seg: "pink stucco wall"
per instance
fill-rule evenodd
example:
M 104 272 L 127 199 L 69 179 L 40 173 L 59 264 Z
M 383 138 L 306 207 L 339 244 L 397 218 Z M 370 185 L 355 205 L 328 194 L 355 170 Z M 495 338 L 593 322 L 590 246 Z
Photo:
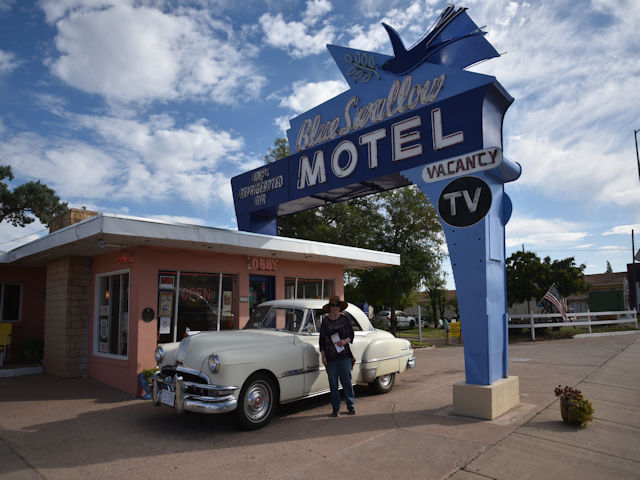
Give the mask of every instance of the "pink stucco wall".
M 302 262 L 281 259 L 278 263 L 276 271 L 249 272 L 247 268 L 247 257 L 243 255 L 236 255 L 180 249 L 170 249 L 140 246 L 135 248 L 129 248 L 128 252 L 134 256 L 134 263 L 128 267 L 118 264 L 118 251 L 93 258 L 91 296 L 92 315 L 89 326 L 89 348 L 88 373 L 92 377 L 133 395 L 139 395 L 141 391 L 137 375 L 144 369 L 156 367 L 154 353 L 157 343 L 157 321 L 146 323 L 140 318 L 144 308 L 151 307 L 157 315 L 158 297 L 158 271 L 162 270 L 207 273 L 219 273 L 238 274 L 238 297 L 249 297 L 249 274 L 272 275 L 276 277 L 276 299 L 284 298 L 284 277 L 319 278 L 334 278 L 335 294 L 343 296 L 343 267 L 339 265 L 313 262 Z M 128 337 L 128 359 L 107 358 L 94 352 L 95 322 L 95 291 L 96 275 L 129 269 L 130 275 L 129 332 Z M 249 304 L 245 302 L 238 302 L 239 327 L 244 326 L 249 316 Z
M 21 320 L 13 323 L 12 334 L 11 362 L 23 360 L 22 347 L 23 341 L 27 339 L 44 338 L 44 317 L 45 305 L 43 296 L 46 278 L 46 270 L 39 268 L 31 268 L 2 265 L 0 269 L 0 283 L 17 283 L 22 285 Z

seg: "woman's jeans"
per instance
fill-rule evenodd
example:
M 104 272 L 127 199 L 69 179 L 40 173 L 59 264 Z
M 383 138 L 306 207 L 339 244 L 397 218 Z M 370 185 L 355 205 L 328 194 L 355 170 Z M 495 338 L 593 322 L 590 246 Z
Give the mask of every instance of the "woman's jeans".
M 338 388 L 338 380 L 339 378 L 346 398 L 346 404 L 348 409 L 353 409 L 355 405 L 355 396 L 352 383 L 351 370 L 351 358 L 345 358 L 328 362 L 326 369 L 328 377 L 330 389 L 330 397 L 332 406 L 334 411 L 338 411 L 340 407 L 340 394 Z

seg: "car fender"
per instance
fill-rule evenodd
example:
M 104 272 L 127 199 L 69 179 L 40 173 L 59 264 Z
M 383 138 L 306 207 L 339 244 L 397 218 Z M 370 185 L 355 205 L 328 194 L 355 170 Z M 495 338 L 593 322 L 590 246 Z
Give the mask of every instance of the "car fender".
M 394 338 L 384 338 L 371 341 L 363 353 L 360 380 L 365 383 L 371 382 L 376 377 L 392 373 L 402 372 L 406 369 L 406 365 L 408 360 L 412 354 L 410 343 L 406 340 Z
M 235 385 L 239 387 L 236 396 L 239 394 L 239 390 L 247 379 L 257 371 L 267 371 L 275 380 L 280 393 L 280 401 L 284 401 L 301 396 L 304 384 L 303 369 L 303 359 L 299 346 L 292 344 L 279 344 L 277 352 L 264 348 L 239 349 L 222 351 L 217 354 L 220 360 L 220 369 L 218 373 L 211 373 L 208 368 L 208 357 L 204 357 L 200 370 L 209 376 L 213 384 L 222 385 Z

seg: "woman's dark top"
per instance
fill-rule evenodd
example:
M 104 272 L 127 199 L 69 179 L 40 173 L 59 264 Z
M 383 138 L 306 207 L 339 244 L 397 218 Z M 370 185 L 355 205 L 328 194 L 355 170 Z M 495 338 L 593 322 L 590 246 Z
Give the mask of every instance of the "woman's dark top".
M 335 360 L 352 357 L 350 346 L 354 340 L 354 332 L 350 322 L 346 316 L 342 314 L 336 320 L 332 320 L 328 316 L 323 319 L 320 329 L 319 344 L 320 352 L 324 351 L 328 362 Z M 342 339 L 350 338 L 350 343 L 344 346 L 344 350 L 338 353 L 336 347 L 331 338 L 334 333 L 338 333 L 341 340 Z

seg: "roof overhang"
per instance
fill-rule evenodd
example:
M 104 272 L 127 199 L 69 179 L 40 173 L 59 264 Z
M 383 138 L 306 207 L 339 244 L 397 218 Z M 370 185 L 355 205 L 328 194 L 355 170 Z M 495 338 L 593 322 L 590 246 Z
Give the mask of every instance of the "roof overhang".
M 220 253 L 268 257 L 272 258 L 338 264 L 347 269 L 360 269 L 400 265 L 400 255 L 339 245 L 209 227 L 165 222 L 151 219 L 105 214 L 100 214 L 51 233 L 46 236 L 16 248 L 0 256 L 0 263 L 29 266 L 46 266 L 50 261 L 67 256 L 80 256 L 91 257 L 128 248 L 143 246 L 197 250 Z

